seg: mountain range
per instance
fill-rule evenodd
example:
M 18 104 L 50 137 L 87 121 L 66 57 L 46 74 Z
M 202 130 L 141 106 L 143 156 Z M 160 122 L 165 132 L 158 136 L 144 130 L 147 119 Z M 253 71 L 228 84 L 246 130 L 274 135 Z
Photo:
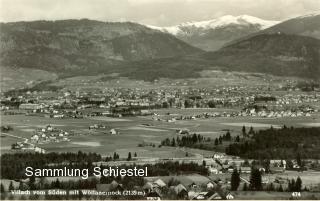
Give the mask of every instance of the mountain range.
M 282 22 L 261 20 L 261 19 L 245 15 L 236 17 L 227 16 L 212 20 L 202 22 L 186 23 L 173 28 L 157 28 L 130 22 L 102 22 L 85 19 L 76 20 L 43 21 L 0 23 L 0 66 L 8 67 L 13 69 L 20 68 L 38 69 L 56 73 L 60 76 L 90 75 L 115 73 L 120 76 L 151 81 L 160 77 L 177 78 L 199 77 L 203 70 L 217 69 L 222 70 L 266 73 L 284 76 L 295 76 L 305 78 L 319 79 L 320 69 L 320 44 L 319 40 L 320 26 L 320 15 L 316 14 L 290 19 Z M 208 44 L 207 48 L 201 45 Z
M 260 31 L 275 25 L 279 23 L 279 21 L 274 21 L 262 20 L 262 19 L 247 15 L 234 16 L 230 15 L 226 15 L 216 19 L 204 21 L 196 22 L 188 22 L 180 24 L 175 26 L 165 27 L 148 26 L 148 27 L 167 33 L 169 33 L 186 42 L 194 46 L 208 51 L 212 51 L 217 50 L 224 46 L 225 44 L 234 40 Z
M 156 31 L 142 25 L 128 22 L 124 23 L 108 23 L 84 19 L 82 20 L 40 21 L 27 22 L 5 23 L 0 24 L 0 38 L 1 58 L 0 62 L 2 66 L 11 66 L 27 68 L 34 68 L 53 71 L 64 71 L 68 70 L 75 71 L 91 71 L 94 69 L 105 69 L 121 62 L 170 57 L 199 53 L 203 51 L 188 44 L 180 40 L 169 34 Z

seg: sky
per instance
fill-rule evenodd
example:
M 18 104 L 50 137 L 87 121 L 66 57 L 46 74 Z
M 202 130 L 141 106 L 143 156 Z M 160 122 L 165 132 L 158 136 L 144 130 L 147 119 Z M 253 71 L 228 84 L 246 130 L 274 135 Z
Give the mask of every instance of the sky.
M 157 26 L 167 26 L 176 25 L 184 22 L 208 20 L 216 18 L 225 15 L 234 15 L 234 16 L 246 14 L 268 20 L 283 20 L 298 16 L 320 11 L 320 0 L 0 0 L 0 22 L 43 20 L 78 19 L 85 18 L 104 21 L 128 21 Z

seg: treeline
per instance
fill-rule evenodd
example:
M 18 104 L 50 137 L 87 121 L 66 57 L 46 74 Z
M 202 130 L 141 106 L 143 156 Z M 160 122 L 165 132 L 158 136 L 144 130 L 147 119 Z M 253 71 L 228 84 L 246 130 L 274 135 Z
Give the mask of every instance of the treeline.
M 223 141 L 231 141 L 232 139 L 231 135 L 229 131 L 227 131 L 226 134 L 222 134 L 224 135 L 217 137 L 219 138 L 212 139 L 209 137 L 205 137 L 199 134 L 186 135 L 181 137 L 177 136 L 176 138 L 173 137 L 172 139 L 166 138 L 165 140 L 161 141 L 161 145 L 164 146 L 170 146 L 177 147 L 175 146 L 184 147 L 197 148 L 201 149 L 210 150 L 214 150 L 215 146 L 217 146 L 223 144 Z M 240 141 L 240 137 L 238 136 L 234 138 L 235 142 L 239 142 Z
M 45 154 L 35 153 L 23 153 L 5 154 L 1 155 L 0 161 L 1 163 L 1 177 L 4 179 L 9 179 L 24 178 L 25 176 L 23 171 L 26 167 L 31 166 L 29 167 L 44 168 L 52 166 L 50 165 L 58 166 L 60 165 L 64 167 L 66 165 L 72 166 L 73 164 L 77 164 L 77 166 L 84 167 L 89 163 L 96 161 L 101 161 L 102 159 L 101 155 L 94 153 L 84 153 L 80 151 L 77 153 L 49 153 Z
M 229 145 L 226 149 L 226 154 L 240 156 L 245 158 L 260 159 L 295 159 L 298 157 L 306 159 L 320 159 L 320 138 L 319 131 L 320 133 L 320 128 L 287 128 L 285 125 L 282 129 L 277 129 L 271 128 L 266 130 L 254 131 L 251 138 L 241 143 L 233 143 Z
M 121 160 L 120 159 L 120 155 L 116 152 L 114 152 L 113 157 L 111 156 L 107 156 L 105 159 L 106 162 L 111 161 Z M 132 160 L 132 156 L 131 152 L 128 152 L 128 156 L 126 160 L 128 161 Z M 137 153 L 135 151 L 134 156 L 135 157 L 137 157 Z

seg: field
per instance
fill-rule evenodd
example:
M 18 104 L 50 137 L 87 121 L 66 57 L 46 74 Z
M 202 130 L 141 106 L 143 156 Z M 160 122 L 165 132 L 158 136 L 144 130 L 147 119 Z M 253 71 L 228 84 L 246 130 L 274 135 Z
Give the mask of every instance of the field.
M 161 141 L 167 137 L 171 138 L 177 136 L 176 129 L 189 129 L 191 133 L 197 133 L 206 137 L 215 138 L 226 133 L 227 128 L 231 133 L 231 135 L 235 136 L 240 134 L 243 125 L 252 126 L 256 129 L 263 129 L 272 126 L 276 127 L 285 125 L 290 126 L 319 126 L 320 120 L 318 116 L 314 117 L 284 118 L 270 119 L 249 117 L 223 118 L 216 118 L 189 120 L 178 121 L 170 123 L 163 121 L 156 121 L 152 120 L 151 116 L 122 118 L 98 117 L 82 119 L 54 119 L 35 116 L 13 115 L 1 115 L 1 121 L 2 125 L 11 125 L 14 130 L 8 133 L 16 137 L 1 135 L 1 153 L 11 152 L 11 145 L 17 141 L 24 141 L 18 137 L 25 138 L 30 138 L 33 134 L 35 129 L 50 125 L 56 128 L 74 132 L 75 135 L 70 137 L 70 142 L 63 142 L 43 144 L 37 145 L 49 152 L 76 152 L 80 150 L 86 152 L 96 152 L 106 156 L 111 156 L 115 152 L 119 153 L 122 158 L 127 157 L 128 152 L 137 152 L 139 157 L 157 157 L 161 158 L 184 157 L 187 151 L 189 156 L 208 155 L 213 152 L 199 150 L 181 149 L 170 147 L 158 147 Z M 172 114 L 180 115 L 197 114 L 205 112 L 213 112 L 220 109 L 186 109 L 182 110 L 177 109 L 175 110 L 170 110 Z M 94 131 L 87 129 L 94 124 L 101 124 L 106 126 L 106 129 L 98 129 Z M 113 127 L 121 133 L 113 136 L 108 132 Z M 164 110 L 155 110 L 154 112 L 163 115 L 167 115 L 168 111 Z M 149 146 L 137 146 L 143 143 L 147 145 L 155 143 L 155 147 Z
M 30 87 L 42 81 L 51 80 L 57 79 L 57 75 L 54 73 L 46 71 L 35 69 L 31 69 L 25 70 L 21 68 L 12 69 L 12 68 L 5 67 L 1 66 L 0 69 L 0 81 L 1 91 L 6 91 L 19 88 Z

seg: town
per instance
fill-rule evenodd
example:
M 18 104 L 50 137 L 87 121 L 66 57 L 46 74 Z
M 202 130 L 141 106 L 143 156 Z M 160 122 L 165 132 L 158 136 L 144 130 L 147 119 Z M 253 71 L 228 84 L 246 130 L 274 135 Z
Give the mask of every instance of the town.
M 296 156 L 266 157 L 261 159 L 243 156 L 244 152 L 238 152 L 238 145 L 248 143 L 257 138 L 260 131 L 272 132 L 273 129 L 285 132 L 299 125 L 308 129 L 319 127 L 320 89 L 315 87 L 312 91 L 305 91 L 294 84 L 290 87 L 278 87 L 262 86 L 256 87 L 240 86 L 201 88 L 178 87 L 169 89 L 161 88 L 110 88 L 83 90 L 57 89 L 53 87 L 43 90 L 33 88 L 4 92 L 1 97 L 1 115 L 2 119 L 1 136 L 2 156 L 8 155 L 6 160 L 11 160 L 8 156 L 17 154 L 43 154 L 71 152 L 79 154 L 78 151 L 101 154 L 96 160 L 90 159 L 93 166 L 105 167 L 116 166 L 149 166 L 151 176 L 145 177 L 138 181 L 124 178 L 96 178 L 91 176 L 80 189 L 89 189 L 91 193 L 77 196 L 105 196 L 102 192 L 126 192 L 117 197 L 108 196 L 117 199 L 125 199 L 126 195 L 134 196 L 138 199 L 184 199 L 197 200 L 228 199 L 248 199 L 253 195 L 259 197 L 261 193 L 271 199 L 281 199 L 319 198 L 319 158 L 309 157 L 302 155 Z M 2 183 L 2 192 L 9 190 L 35 190 L 66 189 L 66 182 L 56 178 L 27 178 L 12 176 Z M 183 168 L 178 172 L 169 169 L 159 173 L 157 167 L 165 164 Z M 44 165 L 51 167 L 72 164 L 66 161 L 56 162 L 52 161 Z M 74 186 L 82 185 L 80 180 L 70 178 Z M 9 169 L 4 168 L 3 175 L 15 175 L 15 172 L 8 174 Z M 75 160 L 73 166 L 82 165 Z M 183 169 L 184 164 L 190 164 L 190 166 Z M 310 152 L 310 156 L 315 152 Z

